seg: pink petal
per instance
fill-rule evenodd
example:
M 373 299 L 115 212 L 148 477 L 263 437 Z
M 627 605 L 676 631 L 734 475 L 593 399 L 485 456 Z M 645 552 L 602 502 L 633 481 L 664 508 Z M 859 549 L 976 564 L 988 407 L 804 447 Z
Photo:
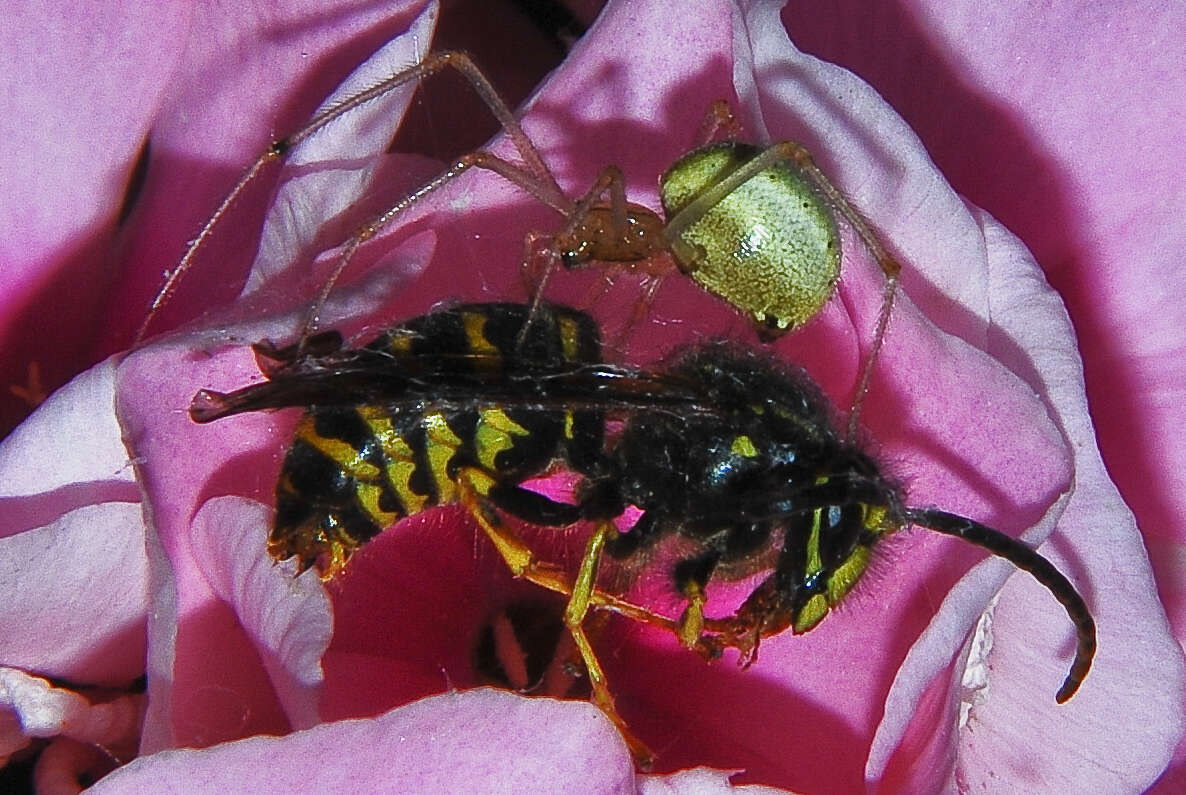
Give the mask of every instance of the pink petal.
M 376 188 L 374 159 L 389 147 L 393 129 L 397 129 L 417 84 L 413 82 L 367 103 L 363 108 L 332 121 L 332 135 L 314 135 L 299 145 L 287 156 L 284 167 L 294 175 L 281 186 L 265 217 L 260 247 L 244 290 L 248 294 L 278 275 L 291 280 L 298 262 L 319 252 L 312 247 L 321 237 L 321 224 L 311 223 L 310 214 L 325 221 L 351 208 L 356 217 L 360 198 Z M 436 4 L 430 3 L 401 35 L 388 42 L 345 79 L 318 107 L 317 114 L 336 106 L 425 57 L 431 41 L 438 11 Z M 336 170 L 326 164 L 340 164 Z
M 6 608 L 0 615 L 0 657 L 4 664 L 87 684 L 123 685 L 143 673 L 143 634 L 147 589 L 147 568 L 139 493 L 111 410 L 114 402 L 114 363 L 107 362 L 83 374 L 53 396 L 0 445 L 0 517 L 0 545 L 8 569 L 0 583 Z
M 1173 3 L 1130 5 L 1067 4 L 1036 14 L 1025 4 L 933 4 L 919 1 L 869 16 L 865 4 L 839 4 L 803 15 L 792 5 L 784 16 L 801 46 L 863 74 L 911 121 L 953 184 L 1016 231 L 1033 251 L 1068 304 L 1083 351 L 1090 403 L 1108 468 L 1139 517 L 1158 575 L 1158 587 L 1172 618 L 1181 619 L 1181 589 L 1177 589 L 1183 491 L 1169 474 L 1183 470 L 1183 453 L 1174 440 L 1183 423 L 1181 394 L 1183 312 L 1175 297 L 1184 287 L 1175 254 L 1186 240 L 1186 227 L 1174 209 L 1182 201 L 1181 156 L 1184 47 L 1172 32 L 1182 26 L 1182 7 Z M 874 44 L 862 33 L 873 29 L 893 45 Z M 1175 635 L 1185 637 L 1182 620 L 1175 620 Z M 1186 753 L 1184 744 L 1177 753 L 1178 771 Z
M 165 91 L 188 29 L 188 3 L 124 3 L 100 13 L 82 13 L 73 2 L 7 7 L 0 39 L 0 70 L 6 109 L 0 122 L 0 169 L 6 186 L 0 199 L 6 221 L 0 247 L 3 277 L 0 281 L 0 333 L 5 341 L 0 358 L 0 384 L 24 384 L 28 365 L 35 361 L 47 386 L 55 388 L 92 361 L 90 348 L 113 274 L 106 255 L 133 165 Z M 0 429 L 8 430 L 29 411 L 5 389 L 0 390 Z
M 4 161 L 10 166 L 4 199 L 10 221 L 1 256 L 29 283 L 37 277 L 36 267 L 64 258 L 60 251 L 110 220 L 110 213 L 125 187 L 130 161 L 135 157 L 179 53 L 178 44 L 185 36 L 187 20 L 183 3 L 170 8 L 148 3 L 140 5 L 123 4 L 111 13 L 79 16 L 66 8 L 10 9 L 3 35 L 3 73 L 8 79 L 10 107 L 21 112 L 3 116 Z M 72 149 L 56 149 L 54 158 L 36 158 L 48 138 Z M 6 287 L 15 287 L 23 280 L 15 277 Z
M 280 738 L 256 737 L 199 751 L 177 750 L 142 757 L 103 779 L 92 791 L 98 793 L 139 791 L 143 788 L 197 790 L 424 792 L 488 791 L 633 793 L 634 787 L 633 765 L 622 741 L 598 710 L 587 704 L 523 698 L 496 689 L 439 695 L 370 719 L 332 722 Z
M 986 635 L 992 647 L 986 659 L 970 659 L 960 700 L 960 754 L 954 775 L 960 786 L 999 784 L 1002 776 L 1027 778 L 1039 789 L 1076 791 L 1142 789 L 1159 773 L 1181 729 L 1182 713 L 1164 708 L 1167 702 L 1180 703 L 1184 684 L 1180 659 L 1167 634 L 1133 521 L 1106 476 L 1090 440 L 1091 426 L 1083 399 L 1078 361 L 1072 349 L 1049 345 L 1050 327 L 1035 326 L 1033 309 L 1047 304 L 1046 315 L 1056 316 L 1060 304 L 1034 270 L 1028 255 L 1008 233 L 984 218 L 990 261 L 995 277 L 996 316 L 1008 338 L 1035 354 L 1035 366 L 1077 452 L 1076 485 L 1058 522 L 1075 546 L 1046 545 L 1042 551 L 1064 571 L 1127 572 L 1123 582 L 1111 577 L 1090 579 L 1084 589 L 1098 624 L 1101 644 L 1091 673 L 1081 692 L 1065 705 L 1035 710 L 1033 705 L 1051 702 L 1049 687 L 1050 649 L 1066 643 L 1066 614 L 1024 575 L 1012 579 L 995 608 Z M 915 704 L 923 695 L 926 681 L 908 682 L 918 655 L 926 654 L 931 635 L 951 624 L 951 604 L 946 603 L 901 670 L 870 763 L 870 775 L 883 771 L 886 733 L 895 732 L 892 703 Z M 907 790 L 920 785 L 917 776 L 927 765 L 917 764 L 911 769 L 900 759 L 890 765 L 887 778 Z M 962 585 L 972 587 L 989 579 L 996 562 L 979 567 Z M 988 683 L 967 679 L 977 666 L 987 666 Z M 945 751 L 933 743 L 929 751 L 939 764 Z
M 192 527 L 195 556 L 207 564 L 204 568 L 213 593 L 232 608 L 253 643 L 288 718 L 295 727 L 306 728 L 317 723 L 319 691 L 322 679 L 321 659 L 331 637 L 332 623 L 329 601 L 314 571 L 296 578 L 293 564 L 277 566 L 266 550 L 267 529 L 271 518 L 265 506 L 233 497 L 208 499 L 195 515 Z
M 1067 529 L 1062 544 L 1048 544 L 1046 554 L 1064 571 L 1082 570 L 1095 573 L 1082 586 L 1093 607 L 1102 644 L 1092 673 L 1103 673 L 1099 681 L 1084 687 L 1082 702 L 1072 701 L 1034 726 L 1032 738 L 1047 737 L 1046 753 L 1034 760 L 1034 745 L 1008 724 L 1039 696 L 1037 686 L 972 709 L 972 725 L 963 738 L 965 753 L 955 775 L 968 786 L 995 781 L 1002 770 L 1013 770 L 1058 791 L 1143 789 L 1158 774 L 1186 724 L 1181 705 L 1186 703 L 1186 672 L 1157 598 L 1144 547 L 1131 514 L 1109 480 L 1092 439 L 1093 426 L 1083 388 L 1081 365 L 1073 347 L 1050 344 L 1050 328 L 1033 328 L 1028 318 L 1028 304 L 1045 304 L 1051 318 L 1060 314 L 1058 297 L 1045 286 L 1030 257 L 1017 240 L 985 217 L 992 272 L 1001 274 L 994 300 L 1003 331 L 1033 355 L 1034 366 L 1076 452 L 1076 484 L 1059 526 Z M 1000 625 L 1012 621 L 1013 633 L 1001 634 L 991 664 L 1002 681 L 1030 683 L 1044 635 L 1053 642 L 1067 633 L 1048 633 L 1060 616 L 1049 600 L 1026 602 L 1020 594 L 1033 585 L 1019 578 L 1018 587 L 1004 590 L 996 617 Z M 1073 339 L 1069 319 L 1063 319 L 1062 339 Z M 995 736 L 979 728 L 995 722 Z
M 305 3 L 262 3 L 230 15 L 215 5 L 198 9 L 174 79 L 160 109 L 152 135 L 153 154 L 136 210 L 125 227 L 120 290 L 111 305 L 119 309 L 107 319 L 108 345 L 126 345 L 143 314 L 126 311 L 128 307 L 145 307 L 160 284 L 160 274 L 178 264 L 186 242 L 196 234 L 245 165 L 267 148 L 270 138 L 299 128 L 314 108 L 368 52 L 407 28 L 426 4 L 409 0 L 397 4 L 363 5 L 347 1 L 313 8 Z M 153 323 L 156 331 L 232 298 L 242 284 L 252 255 L 254 235 L 275 176 L 261 178 L 235 206 L 231 221 L 218 229 L 174 298 Z
M 25 498 L 93 483 L 92 502 L 116 500 L 134 501 L 138 498 L 134 474 L 120 436 L 120 428 L 113 414 L 116 362 L 108 361 L 91 369 L 48 398 L 28 420 L 4 439 L 0 451 L 0 497 L 7 499 Z M 9 522 L 5 535 L 20 529 L 8 510 Z

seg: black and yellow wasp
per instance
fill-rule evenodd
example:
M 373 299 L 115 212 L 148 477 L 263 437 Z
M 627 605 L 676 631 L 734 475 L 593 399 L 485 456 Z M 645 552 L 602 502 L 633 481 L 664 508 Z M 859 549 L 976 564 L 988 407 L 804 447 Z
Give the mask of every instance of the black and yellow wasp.
M 788 629 L 798 634 L 814 628 L 859 580 L 881 538 L 911 525 L 962 538 L 1032 574 L 1065 607 L 1077 631 L 1076 657 L 1055 699 L 1063 703 L 1075 693 L 1090 668 L 1095 646 L 1095 624 L 1075 587 L 1049 561 L 1016 540 L 974 521 L 938 510 L 907 507 L 901 489 L 882 474 L 873 459 L 836 429 L 828 402 L 807 376 L 759 352 L 720 342 L 689 346 L 661 368 L 646 369 L 602 363 L 597 324 L 585 313 L 554 306 L 490 303 L 446 308 L 395 326 L 364 347 L 347 349 L 333 331 L 311 338 L 301 349 L 255 346 L 266 381 L 228 394 L 204 391 L 195 396 L 190 416 L 201 423 L 242 412 L 285 407 L 305 408 L 281 471 L 269 551 L 278 559 L 297 557 L 301 569 L 316 566 L 328 577 L 340 571 L 353 551 L 399 519 L 445 503 L 463 503 L 515 575 L 570 596 L 564 619 L 589 674 L 594 702 L 618 725 L 641 763 L 650 757 L 616 712 L 608 686 L 582 625 L 591 609 L 610 609 L 673 632 L 682 644 L 710 658 L 735 647 L 746 665 L 754 659 L 761 639 Z M 602 555 L 636 566 L 645 566 L 658 540 L 678 536 L 682 554 L 663 565 L 684 606 L 674 619 L 623 600 L 599 586 L 597 574 Z M 576 574 L 539 559 L 501 517 L 562 528 L 586 521 L 594 527 Z M 704 609 L 711 580 L 766 574 L 731 616 L 709 617 Z M 558 502 L 523 486 L 525 480 L 563 467 L 581 476 L 573 503 Z M 641 512 L 632 527 L 620 532 L 613 522 L 631 506 Z

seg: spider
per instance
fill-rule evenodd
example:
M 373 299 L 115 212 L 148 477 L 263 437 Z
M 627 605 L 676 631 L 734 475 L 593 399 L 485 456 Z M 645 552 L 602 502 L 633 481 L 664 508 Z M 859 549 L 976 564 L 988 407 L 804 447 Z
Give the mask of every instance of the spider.
M 596 263 L 644 274 L 646 286 L 638 307 L 648 306 L 663 278 L 679 271 L 750 319 L 763 339 L 773 339 L 801 326 L 819 312 L 836 288 L 841 258 L 838 218 L 857 234 L 885 275 L 882 303 L 872 340 L 857 381 L 848 430 L 851 440 L 892 310 L 901 267 L 874 230 L 798 143 L 789 140 L 762 147 L 738 141 L 739 127 L 726 101 L 712 102 L 692 148 L 669 167 L 659 180 L 663 214 L 627 200 L 621 169 L 608 164 L 583 195 L 567 195 L 508 106 L 476 64 L 462 51 L 441 51 L 318 114 L 297 131 L 277 139 L 251 164 L 201 229 L 154 298 L 136 340 L 142 339 L 152 320 L 236 199 L 266 166 L 347 113 L 403 85 L 419 81 L 448 68 L 461 74 L 497 119 L 519 155 L 518 164 L 481 149 L 458 157 L 435 177 L 361 224 L 344 244 L 333 271 L 324 282 L 307 315 L 300 336 L 303 341 L 313 333 L 330 292 L 360 246 L 425 197 L 475 167 L 496 173 L 556 212 L 562 221 L 553 233 L 525 232 L 523 268 L 534 286 L 531 306 L 539 308 L 548 279 L 558 268 L 571 269 Z

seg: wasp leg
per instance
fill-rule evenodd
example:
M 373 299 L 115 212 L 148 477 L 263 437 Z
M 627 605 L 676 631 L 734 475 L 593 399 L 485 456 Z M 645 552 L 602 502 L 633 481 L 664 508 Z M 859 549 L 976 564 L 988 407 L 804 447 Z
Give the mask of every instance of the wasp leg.
M 573 584 L 562 569 L 537 559 L 528 546 L 510 530 L 503 526 L 490 502 L 482 497 L 481 485 L 488 476 L 476 470 L 465 470 L 458 475 L 458 482 L 461 487 L 461 502 L 494 545 L 513 575 L 549 590 L 569 597 L 573 591 Z M 595 588 L 588 595 L 589 603 L 595 608 L 613 611 L 637 622 L 651 625 L 673 633 L 677 624 L 674 620 Z M 524 499 L 517 509 L 530 504 L 535 514 L 536 523 L 547 524 L 538 503 L 548 499 L 532 492 L 524 492 L 531 497 Z M 557 517 L 575 506 L 555 503 Z M 498 492 L 504 500 L 512 490 L 504 489 Z M 712 629 L 714 620 L 709 618 L 705 623 Z M 579 516 L 568 524 L 580 521 Z
M 592 701 L 610 720 L 617 728 L 630 750 L 639 768 L 647 771 L 651 766 L 653 754 L 632 732 L 618 713 L 604 673 L 597 659 L 583 627 L 590 605 L 600 559 L 607 538 L 616 533 L 616 529 L 608 523 L 599 523 L 589 541 L 578 572 L 564 617 L 565 623 L 571 634 L 587 670 L 592 690 Z
M 690 649 L 695 649 L 704 633 L 706 620 L 703 611 L 706 599 L 706 585 L 720 559 L 720 550 L 710 546 L 703 554 L 682 561 L 676 566 L 674 574 L 677 588 L 686 600 L 686 605 L 679 619 L 675 630 L 677 637 L 682 645 Z
M 481 496 L 486 474 L 473 470 L 462 470 L 458 475 L 462 503 L 489 538 L 514 576 L 570 597 L 564 619 L 587 671 L 592 689 L 592 701 L 618 729 L 640 769 L 649 769 L 653 756 L 647 747 L 631 733 L 627 725 L 617 712 L 603 672 L 582 625 L 591 606 L 600 607 L 603 595 L 594 588 L 599 559 L 608 533 L 617 533 L 611 524 L 600 523 L 589 542 L 575 581 L 570 583 L 562 569 L 538 560 L 530 548 L 499 520 L 497 513 Z
M 702 554 L 680 562 L 674 573 L 676 588 L 686 600 L 685 607 L 677 621 L 633 605 L 606 605 L 606 607 L 628 616 L 633 619 L 671 632 L 685 648 L 696 650 L 709 659 L 718 656 L 721 645 L 708 638 L 731 626 L 723 621 L 705 617 L 703 611 L 706 600 L 706 585 L 720 559 L 722 549 L 711 547 Z M 612 535 L 607 542 L 607 551 L 614 559 L 627 560 L 648 550 L 661 536 L 657 513 L 645 512 L 626 533 Z
M 523 579 L 550 590 L 566 595 L 571 594 L 572 587 L 562 569 L 538 560 L 532 550 L 511 530 L 503 525 L 496 511 L 481 495 L 488 487 L 488 475 L 479 471 L 466 469 L 459 472 L 457 478 L 460 494 L 460 501 L 490 540 L 514 577 Z

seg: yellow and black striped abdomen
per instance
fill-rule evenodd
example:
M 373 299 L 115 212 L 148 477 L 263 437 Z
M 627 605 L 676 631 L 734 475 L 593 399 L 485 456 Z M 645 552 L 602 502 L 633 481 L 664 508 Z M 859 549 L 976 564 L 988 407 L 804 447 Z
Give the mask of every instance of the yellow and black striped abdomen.
M 460 307 L 423 316 L 385 333 L 366 349 L 384 354 L 383 364 L 414 382 L 405 389 L 418 397 L 382 404 L 312 407 L 302 416 L 283 464 L 277 488 L 277 513 L 268 548 L 276 559 L 296 557 L 302 570 L 316 564 L 326 577 L 338 572 L 355 549 L 401 518 L 459 499 L 457 477 L 464 470 L 471 474 L 469 482 L 483 496 L 495 484 L 512 486 L 544 472 L 557 460 L 575 467 L 600 455 L 603 421 L 599 413 L 532 400 L 533 378 L 597 359 L 596 329 L 583 314 L 549 310 L 535 319 L 522 341 L 518 338 L 529 309 L 521 305 L 494 304 Z M 440 382 L 450 393 L 416 392 L 420 385 Z M 512 408 L 501 405 L 508 389 L 522 389 Z

